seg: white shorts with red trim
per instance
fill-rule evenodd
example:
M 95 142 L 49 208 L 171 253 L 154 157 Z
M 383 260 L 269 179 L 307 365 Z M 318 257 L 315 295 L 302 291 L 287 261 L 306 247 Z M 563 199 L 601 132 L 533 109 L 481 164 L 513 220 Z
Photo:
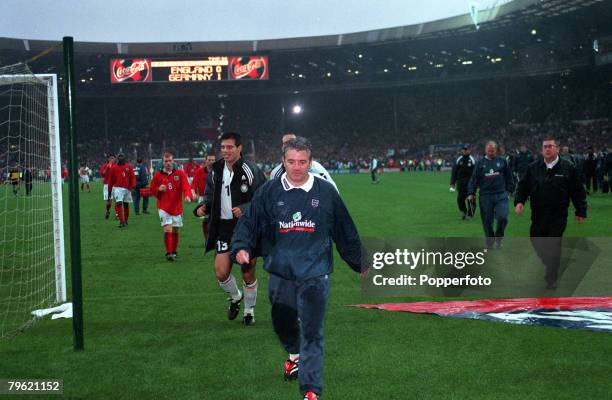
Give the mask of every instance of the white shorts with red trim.
M 122 202 L 131 203 L 133 202 L 131 193 L 127 188 L 117 187 L 113 187 L 112 194 L 112 195 L 116 202 Z
M 183 227 L 183 223 L 182 214 L 180 215 L 171 215 L 166 212 L 163 210 L 158 210 L 161 224 L 161 226 L 171 225 L 172 227 L 176 227 L 178 228 Z

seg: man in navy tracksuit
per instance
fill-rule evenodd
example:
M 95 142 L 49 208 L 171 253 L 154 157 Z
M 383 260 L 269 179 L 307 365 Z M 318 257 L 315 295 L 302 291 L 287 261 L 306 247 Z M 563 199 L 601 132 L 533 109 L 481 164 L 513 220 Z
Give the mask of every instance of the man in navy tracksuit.
M 513 178 L 508 163 L 504 158 L 497 155 L 497 145 L 494 141 L 489 141 L 486 146 L 485 151 L 486 155 L 477 162 L 468 186 L 469 201 L 474 201 L 476 191 L 480 188 L 479 204 L 481 211 L 481 218 L 486 239 L 486 243 L 487 247 L 492 247 L 494 242 L 498 248 L 501 248 L 505 229 L 508 219 L 508 193 L 513 192 Z M 497 220 L 497 226 L 495 230 L 493 228 L 493 219 Z
M 323 363 L 323 323 L 330 284 L 328 276 L 332 271 L 333 250 L 332 239 L 341 256 L 354 271 L 361 272 L 362 258 L 360 238 L 351 217 L 333 185 L 323 179 L 316 179 L 309 172 L 312 160 L 310 143 L 306 139 L 299 137 L 288 142 L 283 148 L 283 161 L 286 171 L 280 178 L 269 181 L 256 192 L 246 213 L 239 221 L 232 239 L 231 253 L 238 263 L 246 264 L 254 257 L 260 254 L 265 257 L 264 269 L 270 273 L 269 290 L 273 327 L 282 345 L 289 354 L 285 367 L 285 380 L 299 378 L 300 390 L 306 400 L 318 399 L 323 389 L 322 375 Z

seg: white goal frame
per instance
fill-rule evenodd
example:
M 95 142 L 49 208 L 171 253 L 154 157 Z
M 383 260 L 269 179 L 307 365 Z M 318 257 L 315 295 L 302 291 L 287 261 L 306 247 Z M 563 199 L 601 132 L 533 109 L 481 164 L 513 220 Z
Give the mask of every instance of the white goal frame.
M 54 244 L 56 302 L 61 303 L 65 302 L 67 298 L 66 287 L 66 270 L 64 240 L 63 210 L 62 191 L 59 113 L 57 74 L 32 74 L 38 79 L 47 86 L 47 93 L 49 144 L 49 153 L 52 193 L 53 226 Z M 31 80 L 32 75 L 14 74 L 16 75 L 0 75 L 0 85 L 14 83 L 18 83 Z

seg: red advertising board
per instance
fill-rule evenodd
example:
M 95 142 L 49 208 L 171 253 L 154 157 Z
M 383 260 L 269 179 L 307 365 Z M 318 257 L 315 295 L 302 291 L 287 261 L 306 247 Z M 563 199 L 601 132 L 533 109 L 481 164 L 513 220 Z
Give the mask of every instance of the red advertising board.
M 140 82 L 151 82 L 152 80 L 151 60 L 146 58 L 141 59 L 111 59 L 110 63 L 111 83 Z
M 269 65 L 267 56 L 245 56 L 241 57 L 229 57 L 229 80 L 267 80 L 269 76 Z

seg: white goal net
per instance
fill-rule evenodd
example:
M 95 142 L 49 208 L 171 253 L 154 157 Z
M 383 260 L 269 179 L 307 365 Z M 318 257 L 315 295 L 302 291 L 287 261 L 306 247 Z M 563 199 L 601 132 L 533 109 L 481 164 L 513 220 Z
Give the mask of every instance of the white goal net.
M 20 331 L 34 321 L 32 310 L 50 307 L 66 300 L 61 178 L 60 173 L 60 159 L 57 84 L 56 75 L 34 75 L 24 63 L 0 68 L 0 338 L 8 337 Z

